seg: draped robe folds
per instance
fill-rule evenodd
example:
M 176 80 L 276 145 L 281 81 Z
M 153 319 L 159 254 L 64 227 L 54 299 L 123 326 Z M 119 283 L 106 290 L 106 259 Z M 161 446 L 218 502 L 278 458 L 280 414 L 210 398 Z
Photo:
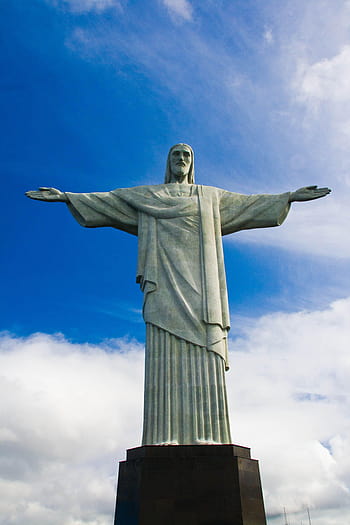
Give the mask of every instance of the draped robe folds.
M 66 193 L 70 210 L 78 222 L 85 227 L 110 226 L 139 236 L 137 280 L 144 294 L 143 315 L 147 328 L 144 423 L 143 444 L 177 443 L 186 444 L 215 442 L 228 443 L 230 439 L 226 394 L 223 370 L 228 368 L 227 347 L 227 334 L 230 327 L 226 283 L 221 236 L 241 230 L 281 225 L 289 210 L 289 193 L 274 195 L 242 195 L 207 186 L 170 183 L 153 186 L 143 186 L 96 193 Z M 192 389 L 196 391 L 196 400 L 184 404 L 184 392 L 188 390 L 188 382 L 193 382 Z M 192 361 L 187 378 L 180 380 L 178 367 L 184 368 L 188 353 Z M 164 344 L 166 340 L 166 363 L 164 363 L 164 348 L 152 348 Z M 174 382 L 174 392 L 169 392 L 169 382 Z M 201 376 L 195 371 L 202 368 L 205 372 Z M 202 419 L 209 420 L 205 430 Z M 167 391 L 170 402 L 164 404 Z M 208 362 L 203 366 L 203 355 Z M 182 341 L 181 351 L 177 341 Z M 155 385 L 154 374 L 158 379 Z

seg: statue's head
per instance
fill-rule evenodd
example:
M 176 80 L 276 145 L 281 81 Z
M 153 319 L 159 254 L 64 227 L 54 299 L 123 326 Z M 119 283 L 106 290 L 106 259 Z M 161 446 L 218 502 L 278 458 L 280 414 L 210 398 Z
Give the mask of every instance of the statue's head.
M 183 143 L 179 143 L 170 148 L 167 160 L 165 178 L 164 184 L 176 182 L 181 183 L 194 184 L 194 154 L 191 146 Z

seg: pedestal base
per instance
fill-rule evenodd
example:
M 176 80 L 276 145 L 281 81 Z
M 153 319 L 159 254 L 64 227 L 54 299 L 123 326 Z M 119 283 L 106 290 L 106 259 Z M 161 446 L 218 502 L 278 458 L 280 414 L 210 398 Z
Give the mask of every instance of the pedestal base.
M 146 446 L 127 450 L 127 460 L 120 462 L 115 520 L 114 525 L 266 525 L 264 506 L 259 472 L 258 461 L 250 459 L 250 449 L 233 445 L 181 445 L 177 446 Z

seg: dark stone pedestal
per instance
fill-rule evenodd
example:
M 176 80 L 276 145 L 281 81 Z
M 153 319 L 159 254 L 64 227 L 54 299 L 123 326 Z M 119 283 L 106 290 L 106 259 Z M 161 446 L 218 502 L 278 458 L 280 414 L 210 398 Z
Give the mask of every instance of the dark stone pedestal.
M 259 472 L 258 461 L 250 459 L 250 449 L 233 445 L 183 445 L 179 446 L 146 446 L 127 450 L 127 460 L 120 462 L 115 520 L 115 525 L 266 525 L 264 506 Z

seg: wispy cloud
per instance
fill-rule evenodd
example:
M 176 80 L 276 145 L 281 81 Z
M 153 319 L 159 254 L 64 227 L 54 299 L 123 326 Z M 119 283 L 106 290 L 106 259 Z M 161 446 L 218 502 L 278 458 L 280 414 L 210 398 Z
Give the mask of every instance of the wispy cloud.
M 310 65 L 302 64 L 298 73 L 298 78 L 296 82 L 296 87 L 301 101 L 313 105 L 323 103 L 349 103 L 350 79 L 350 45 L 345 45 L 338 54 L 331 58 L 325 58 Z
M 202 24 L 181 26 L 181 38 L 167 25 L 144 22 L 142 27 L 131 16 L 126 39 L 118 26 L 100 31 L 78 28 L 66 44 L 90 60 L 107 60 L 119 70 L 127 63 L 136 65 L 153 83 L 153 89 L 161 98 L 166 93 L 172 97 L 172 104 L 177 104 L 190 123 L 188 130 L 202 149 L 200 155 L 208 155 L 206 137 L 214 137 L 222 156 L 202 161 L 201 182 L 212 184 L 211 173 L 216 170 L 215 184 L 241 193 L 282 192 L 310 184 L 330 186 L 335 190 L 326 203 L 305 205 L 289 218 L 283 237 L 273 232 L 250 234 L 249 240 L 322 255 L 331 253 L 337 257 L 349 257 L 350 251 L 344 248 L 345 225 L 350 219 L 347 203 L 350 184 L 350 156 L 347 145 L 350 135 L 350 105 L 347 100 L 349 84 L 350 41 L 345 28 L 337 36 L 337 41 L 321 39 L 321 33 L 331 32 L 339 20 L 341 28 L 348 8 L 325 1 L 318 16 L 312 16 L 317 11 L 315 2 L 306 6 L 289 4 L 278 12 L 278 22 L 270 15 L 269 25 L 262 25 L 260 35 L 253 35 L 243 23 L 239 26 L 233 8 L 224 13 L 217 9 L 209 32 L 202 11 L 196 13 Z M 235 148 L 240 148 L 240 155 L 245 155 L 249 173 L 235 172 L 235 159 L 231 157 Z M 288 26 L 288 9 L 292 9 L 299 32 Z M 219 25 L 225 38 L 218 38 L 214 30 Z M 172 4 L 186 13 L 185 2 Z M 273 55 L 270 45 L 261 46 L 261 33 L 266 44 L 273 44 Z M 241 47 L 250 60 L 242 60 Z
M 274 42 L 274 38 L 273 33 L 271 29 L 272 28 L 266 28 L 263 34 L 263 38 L 265 42 L 269 45 L 273 44 Z
M 106 9 L 114 7 L 120 9 L 121 7 L 121 2 L 118 0 L 45 0 L 55 6 L 62 9 L 67 9 L 73 12 L 82 13 L 90 11 L 101 12 Z
M 162 3 L 166 6 L 170 13 L 184 20 L 189 21 L 192 19 L 192 15 L 193 11 L 190 2 L 187 0 L 162 0 Z

